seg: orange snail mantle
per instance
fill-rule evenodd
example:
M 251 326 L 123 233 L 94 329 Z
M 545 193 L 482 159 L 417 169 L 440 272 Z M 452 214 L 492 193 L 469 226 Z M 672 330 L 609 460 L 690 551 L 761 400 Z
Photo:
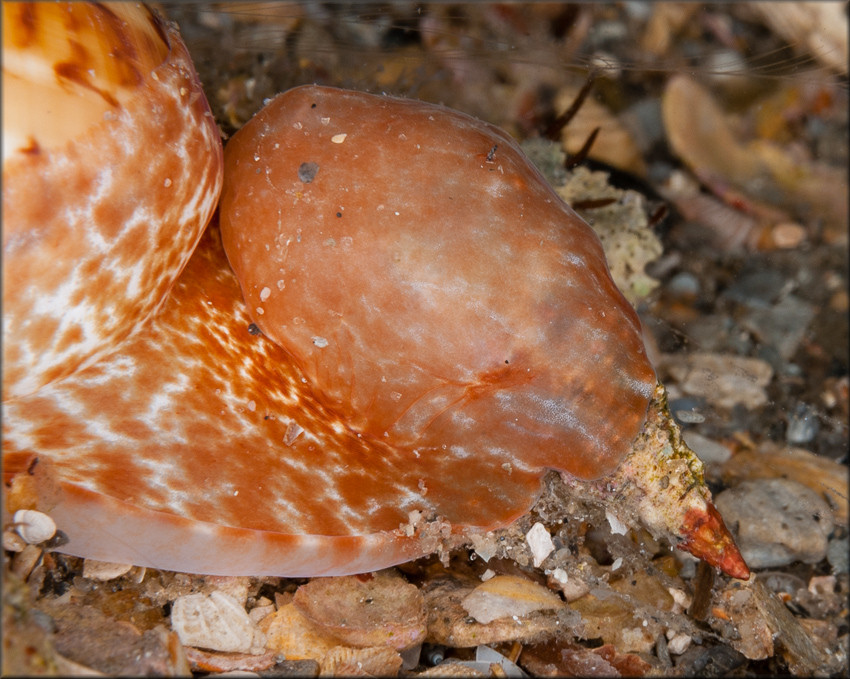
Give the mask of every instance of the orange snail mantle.
M 587 225 L 558 198 L 508 135 L 492 126 L 438 105 L 307 85 L 278 95 L 236 134 L 222 153 L 206 103 L 177 32 L 151 14 L 142 16 L 167 45 L 165 65 L 138 71 L 156 75 L 94 127 L 134 121 L 133 100 L 173 77 L 177 94 L 160 107 L 183 120 L 182 134 L 194 140 L 192 165 L 175 140 L 108 156 L 111 177 L 132 171 L 139 160 L 187 164 L 168 168 L 168 186 L 179 205 L 161 199 L 150 205 L 142 192 L 115 198 L 86 185 L 95 225 L 74 224 L 58 199 L 48 234 L 4 240 L 4 255 L 41 262 L 55 257 L 72 232 L 83 250 L 61 259 L 66 268 L 42 267 L 13 287 L 28 294 L 28 307 L 8 298 L 4 267 L 4 332 L 8 306 L 15 333 L 4 338 L 4 357 L 22 368 L 4 377 L 3 464 L 17 500 L 48 510 L 71 541 L 62 549 L 75 555 L 184 571 L 218 574 L 332 575 L 375 570 L 423 555 L 436 546 L 405 527 L 415 515 L 439 518 L 460 536 L 509 524 L 531 508 L 547 469 L 560 469 L 572 483 L 594 489 L 594 479 L 652 475 L 630 451 L 646 426 L 657 384 L 642 344 L 639 319 L 611 280 L 599 241 Z M 637 501 L 642 519 L 732 575 L 746 577 L 745 565 L 701 484 L 682 503 L 646 493 Z M 53 166 L 93 160 L 78 149 L 96 138 L 90 126 L 57 148 L 38 148 L 40 180 L 58 197 L 65 196 L 71 178 L 51 174 Z M 4 162 L 4 217 L 15 222 L 11 234 L 36 234 L 30 220 L 36 207 L 12 194 L 20 157 Z M 134 234 L 152 245 L 127 254 L 127 215 L 139 218 Z M 96 256 L 105 284 L 78 287 Z M 219 220 L 194 244 L 211 214 L 223 175 Z M 161 196 L 164 178 L 145 172 L 146 189 Z M 679 462 L 684 475 L 700 476 L 694 461 Z M 53 321 L 33 322 L 37 309 L 53 310 Z M 122 275 L 121 294 L 107 283 Z M 70 320 L 55 311 L 77 309 Z M 114 318 L 123 307 L 139 310 Z

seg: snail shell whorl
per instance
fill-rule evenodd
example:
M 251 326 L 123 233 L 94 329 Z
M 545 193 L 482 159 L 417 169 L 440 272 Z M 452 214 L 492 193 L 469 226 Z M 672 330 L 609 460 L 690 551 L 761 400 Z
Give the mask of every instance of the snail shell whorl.
M 222 182 L 221 141 L 187 51 L 176 30 L 144 6 L 124 4 L 112 5 L 3 3 L 4 118 L 3 209 L 3 400 L 24 396 L 95 361 L 142 326 L 160 306 L 188 260 L 215 207 Z

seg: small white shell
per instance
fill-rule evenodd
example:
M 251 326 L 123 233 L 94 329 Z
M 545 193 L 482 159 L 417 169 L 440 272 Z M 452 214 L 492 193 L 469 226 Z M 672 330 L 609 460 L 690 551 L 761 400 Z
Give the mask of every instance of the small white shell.
M 18 533 L 28 544 L 39 544 L 53 537 L 56 533 L 56 526 L 54 521 L 47 515 L 41 512 L 34 510 L 18 510 L 14 515 L 13 520 Z

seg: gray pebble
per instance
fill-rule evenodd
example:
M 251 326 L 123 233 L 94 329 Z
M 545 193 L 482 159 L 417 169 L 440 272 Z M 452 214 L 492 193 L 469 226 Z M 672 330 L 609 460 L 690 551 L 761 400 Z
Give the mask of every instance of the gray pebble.
M 731 451 L 725 446 L 713 440 L 691 431 L 684 431 L 682 435 L 686 444 L 692 449 L 704 464 L 721 464 L 727 461 L 731 456 Z
M 765 269 L 757 271 L 745 273 L 739 276 L 721 296 L 754 308 L 769 308 L 778 298 L 782 291 L 782 287 L 786 279 L 785 275 L 775 269 Z
M 789 415 L 786 433 L 786 439 L 789 444 L 796 445 L 806 443 L 814 439 L 819 430 L 819 425 L 816 411 L 805 403 L 798 403 L 793 413 Z
M 741 320 L 742 326 L 749 330 L 762 342 L 770 346 L 775 347 L 782 359 L 790 360 L 796 351 L 816 313 L 814 305 L 793 295 L 789 295 L 768 309 L 758 308 L 754 309 Z
M 695 298 L 701 293 L 701 285 L 699 279 L 693 274 L 689 272 L 679 272 L 669 280 L 665 287 L 668 293 L 677 298 Z
M 828 538 L 834 527 L 833 515 L 825 500 L 806 486 L 787 479 L 765 479 L 744 482 L 719 494 L 716 499 L 716 505 L 727 524 L 736 533 L 738 545 L 747 564 L 754 569 L 784 566 L 793 562 L 817 563 L 827 555 Z
M 849 572 L 850 566 L 848 564 L 850 549 L 850 539 L 846 538 L 830 540 L 827 550 L 827 558 L 832 568 L 832 572 L 836 575 Z

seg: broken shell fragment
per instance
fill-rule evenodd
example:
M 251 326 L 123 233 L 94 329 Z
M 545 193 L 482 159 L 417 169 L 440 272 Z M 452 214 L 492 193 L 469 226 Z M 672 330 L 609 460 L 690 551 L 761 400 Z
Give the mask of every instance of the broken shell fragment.
M 105 581 L 116 579 L 130 572 L 133 567 L 129 564 L 112 563 L 99 561 L 92 559 L 85 559 L 83 566 L 83 577 L 90 580 Z
M 264 648 L 265 636 L 249 618 L 245 610 L 230 596 L 217 590 L 208 595 L 200 593 L 181 596 L 173 602 L 171 616 L 172 627 L 179 637 L 182 644 L 217 651 L 260 654 Z
M 565 607 L 564 602 L 552 591 L 525 578 L 506 575 L 497 575 L 478 586 L 461 601 L 461 605 L 477 622 L 486 624 L 500 618 L 513 616 L 523 617 L 534 611 L 547 610 L 558 610 Z
M 298 588 L 293 601 L 295 608 L 314 626 L 345 645 L 360 647 L 388 646 L 400 650 L 415 646 L 424 640 L 426 632 L 426 616 L 422 595 L 418 588 L 397 575 L 385 572 L 360 576 L 315 579 Z
M 536 522 L 526 535 L 526 539 L 533 558 L 533 563 L 535 568 L 539 567 L 550 553 L 554 551 L 555 547 L 550 534 L 542 523 Z

